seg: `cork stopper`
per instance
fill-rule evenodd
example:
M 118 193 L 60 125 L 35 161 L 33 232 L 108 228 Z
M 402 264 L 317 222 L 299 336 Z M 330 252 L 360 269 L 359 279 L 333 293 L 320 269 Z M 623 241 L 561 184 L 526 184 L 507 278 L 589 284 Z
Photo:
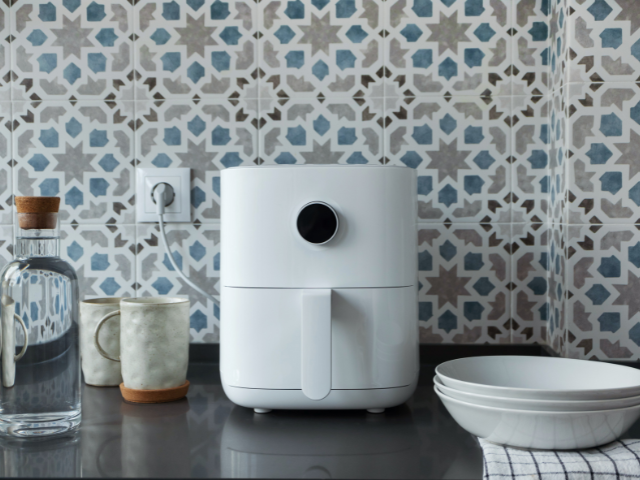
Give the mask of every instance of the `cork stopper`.
M 57 215 L 60 203 L 60 198 L 56 197 L 15 196 L 15 203 L 18 215 L 19 228 L 27 230 L 36 229 L 56 229 Z

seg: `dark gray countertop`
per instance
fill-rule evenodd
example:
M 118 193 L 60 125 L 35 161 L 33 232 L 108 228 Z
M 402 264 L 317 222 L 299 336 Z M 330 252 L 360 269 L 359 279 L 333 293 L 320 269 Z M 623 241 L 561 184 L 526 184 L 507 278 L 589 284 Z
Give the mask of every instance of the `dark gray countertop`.
M 419 387 L 409 403 L 379 415 L 369 414 L 364 411 L 274 412 L 264 415 L 236 406 L 227 399 L 220 384 L 218 369 L 216 364 L 192 364 L 189 371 L 190 389 L 187 399 L 167 404 L 139 405 L 124 403 L 117 388 L 84 387 L 82 404 L 83 418 L 80 431 L 71 437 L 32 442 L 0 442 L 0 476 L 57 477 L 144 477 L 277 478 L 393 478 L 455 479 L 482 478 L 481 450 L 473 437 L 464 431 L 452 420 L 432 390 L 433 367 L 423 365 Z
M 117 388 L 83 387 L 83 419 L 80 431 L 73 436 L 41 441 L 20 442 L 0 440 L 0 477 L 73 477 L 108 478 L 121 477 L 228 478 L 458 479 L 482 478 L 482 454 L 476 439 L 455 424 L 432 390 L 433 365 L 422 365 L 418 389 L 409 402 L 379 415 L 369 414 L 364 411 L 277 411 L 264 415 L 236 406 L 227 399 L 221 386 L 217 364 L 192 363 L 188 375 L 191 385 L 187 399 L 167 404 L 139 405 L 124 402 Z M 640 439 L 640 421 L 624 437 Z

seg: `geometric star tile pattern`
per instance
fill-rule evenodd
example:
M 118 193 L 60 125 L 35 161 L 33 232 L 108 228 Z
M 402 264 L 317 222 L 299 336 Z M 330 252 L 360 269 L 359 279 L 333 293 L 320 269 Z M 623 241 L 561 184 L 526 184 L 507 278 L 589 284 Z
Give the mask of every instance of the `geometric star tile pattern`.
M 12 116 L 12 104 L 9 102 L 0 102 L 0 224 L 7 225 L 12 225 L 13 221 L 13 203 L 12 198 L 13 194 L 11 157 L 12 147 L 12 124 L 11 120 Z
M 261 72 L 260 85 L 260 96 L 266 98 L 289 97 L 350 97 L 381 96 L 385 72 L 383 61 L 384 28 L 383 19 L 385 2 L 366 0 L 330 0 L 314 1 L 290 0 L 286 1 L 270 0 L 260 2 L 261 33 L 259 63 Z
M 567 241 L 568 221 L 567 206 L 569 194 L 567 182 L 569 178 L 567 171 L 571 163 L 571 146 L 568 135 L 570 116 L 567 99 L 568 86 L 566 77 L 569 51 L 568 44 L 567 26 L 568 4 L 567 0 L 552 0 L 550 4 L 549 33 L 550 40 L 549 71 L 551 79 L 550 106 L 548 114 L 548 121 L 550 137 L 549 150 L 548 220 L 550 224 L 548 257 L 549 261 L 548 271 L 549 305 L 546 343 L 561 356 L 569 355 L 568 341 L 571 321 L 567 314 L 568 291 L 567 286 Z
M 567 281 L 570 297 L 567 307 L 570 320 L 568 328 L 568 347 L 570 356 L 584 358 L 640 360 L 640 303 L 637 298 L 640 285 L 640 233 L 635 227 L 608 225 L 589 226 L 585 225 L 571 225 L 569 229 Z
M 549 122 L 549 117 L 552 100 L 552 96 L 519 97 L 513 96 L 512 100 L 513 104 L 512 127 L 511 131 L 512 137 L 511 169 L 512 179 L 511 189 L 512 193 L 512 222 L 517 223 L 546 223 L 548 219 L 550 180 L 550 165 L 549 154 L 551 142 L 551 134 Z
M 550 301 L 553 296 L 550 290 L 551 283 L 549 279 L 550 270 L 556 266 L 551 260 L 551 256 L 556 259 L 556 253 L 549 241 L 552 231 L 549 225 L 543 224 L 524 225 L 520 224 L 512 224 L 511 251 L 511 316 L 512 322 L 511 326 L 513 343 L 545 343 L 547 338 L 547 327 L 550 317 Z
M 552 39 L 555 31 L 552 25 L 555 0 L 518 0 L 513 3 L 513 15 L 514 21 L 511 26 L 512 38 L 512 82 L 514 95 L 532 95 L 536 96 L 548 94 L 552 90 L 551 79 L 551 59 Z
M 640 359 L 633 292 L 640 277 L 634 251 L 640 217 L 640 168 L 635 153 L 640 146 L 640 5 L 632 0 L 438 0 L 139 0 L 23 0 L 0 3 L 0 257 L 7 261 L 12 253 L 13 194 L 61 196 L 62 251 L 83 277 L 83 295 L 191 295 L 191 341 L 217 342 L 219 313 L 209 301 L 192 293 L 170 269 L 158 240 L 157 226 L 135 222 L 135 168 L 190 167 L 191 223 L 167 228 L 179 266 L 217 295 L 219 271 L 220 170 L 240 166 L 316 163 L 396 165 L 417 169 L 421 341 L 444 343 L 547 343 L 560 354 L 585 358 Z
M 10 2 L 2 2 L 0 5 L 0 102 L 11 101 L 11 62 L 12 56 L 10 40 L 11 40 L 11 14 L 9 6 Z
M 564 93 L 564 87 L 552 93 L 550 114 L 548 118 L 550 135 L 549 162 L 549 173 L 550 181 L 547 198 L 548 204 L 548 218 L 554 225 L 567 222 L 566 206 L 567 200 L 567 175 L 566 171 L 569 164 L 567 140 L 568 120 L 567 104 Z
M 0 268 L 4 268 L 5 265 L 13 260 L 13 225 L 0 225 Z
M 241 165 L 312 163 L 400 165 L 419 170 L 420 221 L 435 226 L 445 221 L 457 222 L 455 229 L 474 228 L 482 221 L 500 224 L 507 264 L 513 215 L 523 222 L 544 220 L 544 191 L 516 192 L 520 214 L 512 213 L 513 162 L 531 163 L 515 157 L 512 125 L 514 112 L 540 129 L 525 147 L 527 159 L 543 140 L 542 121 L 528 117 L 530 102 L 511 104 L 511 83 L 521 85 L 520 94 L 539 95 L 547 81 L 542 49 L 547 41 L 538 23 L 546 15 L 544 6 L 473 0 L 388 2 L 348 0 L 250 2 L 213 0 L 175 2 L 170 0 L 73 2 L 17 1 L 12 9 L 0 4 L 0 27 L 12 32 L 0 44 L 0 102 L 8 100 L 0 112 L 0 185 L 4 198 L 0 198 L 0 223 L 11 224 L 12 194 L 60 195 L 63 249 L 85 280 L 86 296 L 119 295 L 184 294 L 180 280 L 169 271 L 152 225 L 136 225 L 134 185 L 136 166 L 151 168 L 191 167 L 192 225 L 169 226 L 171 246 L 206 284 L 218 275 L 219 263 L 210 265 L 201 252 L 216 251 L 217 239 L 208 234 L 201 238 L 199 229 L 218 228 L 220 204 L 220 170 Z M 204 298 L 192 305 L 192 341 L 216 341 L 218 315 Z M 511 294 L 505 290 L 503 329 L 520 328 L 521 341 L 535 341 L 541 330 L 531 333 L 510 311 Z M 491 295 L 489 282 L 481 281 L 471 295 Z M 527 47 L 511 67 L 515 39 Z M 457 335 L 455 341 L 482 341 L 472 335 Z M 532 166 L 523 178 L 542 173 Z M 545 116 L 541 102 L 532 115 Z M 503 285 L 506 289 L 511 271 L 507 266 Z M 526 56 L 535 50 L 534 63 Z
M 419 251 L 418 257 L 420 338 L 423 343 L 509 343 L 511 339 L 510 298 L 509 286 L 510 280 L 510 225 L 477 225 L 456 224 L 452 225 L 422 225 L 418 233 Z
M 555 92 L 563 88 L 568 82 L 567 76 L 569 69 L 569 56 L 570 50 L 568 46 L 568 17 L 570 12 L 568 9 L 568 0 L 551 0 L 551 16 L 549 20 L 550 52 L 550 59 L 549 64 L 552 87 L 551 90 Z
M 551 133 L 550 158 L 550 217 L 553 231 L 551 249 L 561 261 L 550 272 L 550 318 L 547 343 L 561 355 L 579 358 L 640 360 L 640 341 L 636 295 L 638 279 L 636 245 L 639 240 L 636 226 L 640 220 L 640 178 L 636 151 L 640 143 L 640 89 L 637 84 L 640 41 L 639 4 L 623 0 L 599 0 L 591 2 L 552 0 L 550 21 L 552 94 L 553 102 L 549 119 Z
M 632 82 L 637 80 L 640 67 L 640 4 L 632 0 L 598 0 L 593 2 L 571 2 L 572 13 L 568 18 L 569 30 L 573 32 L 569 49 L 570 61 L 569 82 L 597 83 L 608 82 Z
M 181 98 L 233 98 L 239 96 L 247 98 L 257 98 L 257 75 L 256 40 L 258 7 L 256 2 L 248 0 L 240 1 L 203 0 L 182 2 L 174 0 L 163 2 L 149 1 L 137 2 L 135 7 L 136 61 L 136 71 L 141 75 L 137 83 L 136 99 Z
M 385 155 L 393 164 L 404 165 L 418 170 L 418 215 L 421 222 L 440 223 L 444 221 L 455 222 L 487 223 L 491 222 L 510 223 L 511 163 L 511 101 L 510 97 L 483 98 L 475 97 L 454 97 L 450 100 L 438 97 L 402 98 L 386 98 L 385 121 Z
M 569 185 L 569 223 L 631 224 L 640 221 L 640 164 L 637 159 L 640 146 L 640 86 L 634 83 L 622 82 L 618 83 L 607 83 L 594 90 L 587 84 L 570 84 L 568 99 L 571 114 L 568 133 L 570 142 Z
M 22 0 L 11 7 L 12 33 L 14 39 L 12 43 L 13 99 L 21 101 L 91 99 L 114 100 L 133 100 L 133 75 L 132 8 L 130 3 L 124 0 L 100 0 L 88 2 L 65 1 L 45 2 L 39 0 Z
M 62 223 L 123 224 L 133 224 L 135 198 L 133 156 L 133 102 L 104 102 L 100 101 L 70 102 L 49 101 L 45 102 L 13 102 L 13 173 L 14 191 L 16 195 L 32 195 L 57 196 L 61 197 L 60 218 Z
M 553 224 L 549 238 L 550 242 L 548 252 L 549 265 L 548 267 L 549 309 L 547 329 L 547 344 L 560 355 L 566 356 L 568 351 L 567 344 L 568 333 L 570 329 L 570 322 L 567 315 L 567 303 L 568 293 L 567 272 L 568 252 L 566 239 L 567 235 L 567 226 L 562 224 Z
M 490 96 L 511 94 L 511 71 L 512 41 L 510 35 L 512 24 L 512 0 L 496 0 L 491 2 L 475 1 L 444 1 L 414 0 L 385 2 L 388 35 L 385 39 L 386 54 L 387 82 L 394 96 L 441 95 L 447 93 L 455 95 L 475 95 Z M 522 36 L 526 45 L 544 36 L 544 32 L 534 31 L 533 38 L 529 33 Z
M 88 299 L 108 296 L 123 297 L 135 297 L 135 285 L 136 279 L 135 258 L 136 234 L 134 225 L 86 225 L 70 226 L 66 225 L 61 228 L 61 254 L 75 268 L 79 279 L 80 299 Z
M 343 164 L 347 165 L 368 164 L 379 165 L 386 162 L 383 151 L 383 111 L 381 98 L 351 99 L 332 98 L 321 102 L 317 99 L 296 98 L 292 99 L 261 101 L 260 136 L 260 159 L 257 163 L 278 164 Z

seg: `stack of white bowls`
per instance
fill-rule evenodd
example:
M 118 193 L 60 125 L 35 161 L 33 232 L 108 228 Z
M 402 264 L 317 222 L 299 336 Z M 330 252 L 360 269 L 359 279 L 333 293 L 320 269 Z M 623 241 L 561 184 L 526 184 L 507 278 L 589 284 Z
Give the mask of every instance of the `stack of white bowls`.
M 437 366 L 434 389 L 454 419 L 466 430 L 480 438 L 503 445 L 525 448 L 558 450 L 588 448 L 606 444 L 620 437 L 640 416 L 640 369 L 599 362 L 547 357 L 505 356 L 463 358 L 444 363 Z

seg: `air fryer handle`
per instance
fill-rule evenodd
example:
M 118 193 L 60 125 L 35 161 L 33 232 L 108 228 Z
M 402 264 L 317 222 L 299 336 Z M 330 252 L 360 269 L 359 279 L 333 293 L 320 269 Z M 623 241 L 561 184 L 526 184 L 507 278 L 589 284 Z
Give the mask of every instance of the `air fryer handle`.
M 312 400 L 321 400 L 329 394 L 331 389 L 331 289 L 307 289 L 302 291 L 302 314 L 301 337 L 302 390 L 305 396 Z

